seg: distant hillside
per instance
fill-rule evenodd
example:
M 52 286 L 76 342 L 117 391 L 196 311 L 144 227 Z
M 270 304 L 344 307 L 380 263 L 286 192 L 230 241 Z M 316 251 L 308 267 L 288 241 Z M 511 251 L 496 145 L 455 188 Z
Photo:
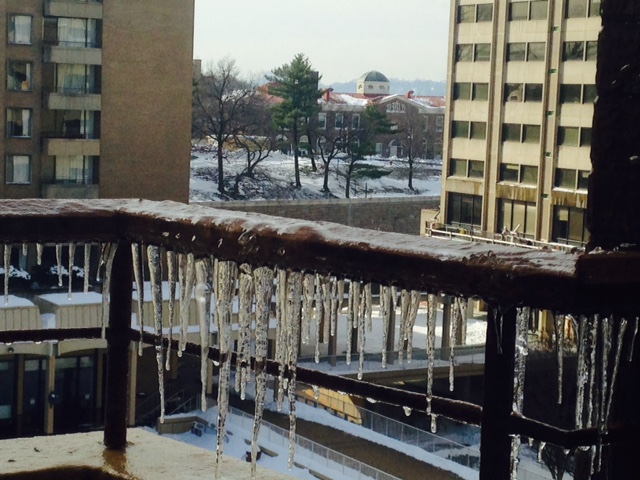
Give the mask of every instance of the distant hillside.
M 446 92 L 446 82 L 442 81 L 421 80 L 417 79 L 413 80 L 404 80 L 391 78 L 391 94 L 405 94 L 412 89 L 415 95 L 445 96 Z M 337 92 L 349 93 L 350 92 L 356 92 L 356 79 L 349 82 L 341 82 L 330 84 L 321 83 L 322 88 L 331 87 Z

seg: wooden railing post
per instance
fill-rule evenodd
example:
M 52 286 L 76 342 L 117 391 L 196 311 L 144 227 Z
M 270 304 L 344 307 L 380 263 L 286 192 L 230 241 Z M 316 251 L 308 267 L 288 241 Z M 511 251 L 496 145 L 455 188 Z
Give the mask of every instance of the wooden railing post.
M 480 480 L 509 480 L 511 476 L 511 437 L 508 432 L 508 421 L 512 411 L 513 399 L 513 384 L 515 359 L 516 309 L 512 308 L 502 314 L 501 320 L 500 313 L 491 308 L 488 317 L 485 354 L 484 392 L 483 409 L 481 427 L 481 444 L 480 449 L 481 455 Z
M 129 242 L 120 241 L 114 258 L 110 281 L 110 299 L 109 322 L 106 333 L 107 341 L 107 367 L 104 442 L 105 446 L 110 449 L 122 449 L 126 448 L 129 374 L 129 356 L 132 288 L 133 276 L 131 246 Z

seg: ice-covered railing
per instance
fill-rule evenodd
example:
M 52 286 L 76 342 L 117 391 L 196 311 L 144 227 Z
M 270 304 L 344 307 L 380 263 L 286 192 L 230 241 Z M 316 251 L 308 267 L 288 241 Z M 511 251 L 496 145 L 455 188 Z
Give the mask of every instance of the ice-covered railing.
M 104 273 L 104 318 L 110 321 L 104 328 L 1 333 L 0 341 L 36 341 L 107 336 L 109 361 L 104 441 L 109 448 L 123 448 L 126 442 L 128 347 L 132 340 L 155 345 L 161 385 L 168 355 L 186 353 L 201 356 L 203 380 L 210 360 L 218 367 L 219 432 L 223 433 L 232 367 L 236 372 L 236 387 L 241 393 L 252 375 L 256 383 L 256 436 L 259 428 L 267 374 L 278 378 L 278 403 L 289 400 L 292 454 L 295 436 L 295 385 L 300 382 L 432 414 L 434 428 L 438 414 L 482 426 L 482 479 L 506 479 L 516 467 L 520 434 L 567 448 L 591 447 L 593 470 L 601 466 L 601 446 L 629 434 L 629 428 L 608 425 L 616 377 L 624 345 L 634 345 L 640 301 L 634 293 L 640 286 L 640 256 L 626 253 L 571 254 L 562 252 L 526 251 L 515 247 L 456 243 L 445 240 L 363 230 L 333 224 L 307 222 L 163 202 L 119 200 L 81 201 L 24 200 L 0 202 L 0 240 L 4 245 L 6 265 L 13 246 L 31 243 L 57 245 L 56 252 L 86 243 L 103 245 L 101 262 Z M 312 325 L 328 336 L 345 335 L 348 340 L 347 360 L 362 359 L 371 311 L 371 285 L 381 285 L 380 311 L 385 333 L 393 326 L 395 310 L 399 310 L 400 345 L 408 345 L 402 356 L 410 361 L 413 325 L 421 295 L 427 293 L 428 362 L 426 395 L 370 384 L 305 368 L 297 365 L 298 339 L 307 340 Z M 522 417 L 522 381 L 529 317 L 533 309 L 555 310 L 559 333 L 570 313 L 579 325 L 579 364 L 576 430 L 569 432 Z M 490 305 L 485 356 L 485 408 L 432 395 L 436 308 L 439 294 L 452 295 L 452 340 L 458 336 L 468 297 L 480 297 Z M 186 300 L 195 292 L 200 312 L 200 344 L 187 343 L 184 335 L 163 338 L 161 280 L 167 276 L 171 287 L 179 283 L 183 302 L 172 302 L 170 320 L 184 326 Z M 156 326 L 157 335 L 130 329 L 132 282 L 142 283 L 144 270 L 150 272 L 155 312 L 149 322 Z M 239 350 L 231 351 L 231 305 L 238 300 Z M 271 319 L 276 318 L 275 358 L 267 358 L 267 333 Z M 346 291 L 347 331 L 336 331 L 336 318 Z M 564 340 L 558 333 L 559 377 L 561 386 Z M 217 324 L 218 344 L 209 345 L 210 322 Z M 455 345 L 451 345 L 451 381 L 454 385 Z

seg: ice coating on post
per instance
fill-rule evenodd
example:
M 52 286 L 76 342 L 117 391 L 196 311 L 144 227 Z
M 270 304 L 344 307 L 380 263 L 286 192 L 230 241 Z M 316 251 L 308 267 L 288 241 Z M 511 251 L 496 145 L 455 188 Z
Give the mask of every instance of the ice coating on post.
M 211 288 L 208 283 L 209 275 L 210 262 L 208 258 L 196 260 L 195 266 L 196 280 L 195 294 L 196 298 L 197 314 L 199 323 L 201 354 L 200 376 L 201 382 L 201 406 L 204 412 L 206 409 L 206 392 L 208 363 L 209 335 L 209 312 L 207 312 L 207 294 Z
M 361 299 L 359 295 L 358 301 L 361 305 L 360 311 L 358 315 L 357 325 L 358 329 L 358 339 L 359 361 L 358 374 L 357 376 L 358 380 L 362 380 L 363 376 L 364 366 L 365 353 L 366 335 L 365 330 L 366 300 L 366 294 L 363 294 Z
M 255 287 L 255 320 L 256 324 L 255 331 L 256 342 L 255 347 L 255 381 L 256 385 L 254 422 L 253 427 L 251 460 L 252 464 L 252 478 L 256 477 L 256 462 L 259 432 L 262 420 L 266 393 L 266 382 L 267 376 L 265 367 L 267 358 L 268 332 L 270 317 L 270 308 L 273 290 L 274 276 L 273 270 L 266 267 L 262 267 L 254 270 L 253 274 Z
M 62 261 L 62 244 L 56 244 L 55 247 L 56 260 L 57 264 L 58 286 L 61 287 L 63 286 L 63 282 Z
M 323 311 L 322 320 L 322 324 L 323 332 L 326 337 L 330 336 L 331 313 L 332 297 L 332 292 L 331 279 L 328 275 L 322 278 L 322 307 Z
M 68 299 L 71 300 L 72 298 L 72 281 L 74 262 L 75 253 L 76 247 L 75 243 L 71 242 L 69 245 L 69 254 L 68 277 Z
M 308 344 L 310 339 L 311 322 L 313 314 L 313 306 L 315 282 L 315 274 L 305 274 L 303 280 L 303 318 L 302 316 L 303 331 L 302 340 L 304 344 Z
M 601 333 L 602 351 L 599 394 L 600 394 L 599 403 L 599 411 L 597 412 L 598 420 L 597 425 L 599 433 L 598 442 L 596 450 L 597 462 L 596 460 L 595 471 L 601 471 L 602 457 L 602 435 L 607 431 L 606 422 L 606 408 L 609 379 L 608 375 L 609 357 L 612 345 L 612 332 L 613 328 L 611 319 L 604 317 L 601 321 Z
M 516 323 L 516 335 L 514 373 L 513 410 L 518 413 L 523 414 L 524 386 L 525 378 L 526 360 L 528 353 L 528 325 L 530 317 L 530 307 L 517 308 Z M 511 478 L 515 480 L 517 477 L 521 439 L 520 435 L 514 435 L 512 438 L 512 450 L 511 455 L 512 469 Z
M 455 297 L 451 306 L 451 315 L 452 319 L 451 330 L 450 353 L 449 370 L 449 390 L 454 392 L 455 372 L 455 349 L 457 341 L 459 326 L 462 322 L 461 318 L 462 314 L 461 309 L 461 303 L 462 301 L 460 297 Z
M 178 255 L 179 271 L 180 293 L 180 332 L 178 356 L 182 356 L 182 352 L 186 349 L 187 335 L 189 320 L 189 309 L 195 281 L 195 259 L 193 253 Z
M 133 269 L 134 273 L 134 280 L 136 285 L 137 297 L 137 318 L 140 334 L 142 339 L 144 320 L 144 282 L 142 260 L 140 253 L 142 246 L 137 243 L 132 243 L 131 245 Z M 142 357 L 143 349 L 143 344 L 142 340 L 138 344 L 138 355 Z
M 347 365 L 351 364 L 352 343 L 353 339 L 354 317 L 354 310 L 355 284 L 354 280 L 349 282 L 348 305 L 347 309 L 346 334 L 346 351 L 345 360 Z
M 163 313 L 162 308 L 162 281 L 161 262 L 159 248 L 155 246 L 147 246 L 147 258 L 150 277 L 150 281 L 154 318 L 155 336 L 156 334 L 155 345 L 160 401 L 160 422 L 164 424 L 165 408 L 165 402 L 163 358 L 162 343 L 162 317 Z
M 109 317 L 110 296 L 111 276 L 113 262 L 118 245 L 117 243 L 108 243 L 103 245 L 100 263 L 104 265 L 103 285 L 102 292 L 102 339 L 106 338 L 106 328 Z
M 629 350 L 628 359 L 629 362 L 633 361 L 633 354 L 635 347 L 635 342 L 637 337 L 639 326 L 639 318 L 635 316 L 634 323 L 634 327 L 632 335 L 631 342 Z
M 90 261 L 90 257 L 91 245 L 85 242 L 84 247 L 84 266 L 83 264 L 84 272 L 84 276 L 83 281 L 84 279 L 83 292 L 88 294 L 89 287 L 89 283 Z
M 10 244 L 5 244 L 3 248 L 4 277 L 4 304 L 8 306 L 9 300 L 9 286 L 10 268 L 11 246 Z
M 287 295 L 288 299 L 287 306 L 287 355 L 286 359 L 288 372 L 290 376 L 288 384 L 289 416 L 289 455 L 288 468 L 291 470 L 294 464 L 295 444 L 296 438 L 296 406 L 295 402 L 296 388 L 296 374 L 298 354 L 298 349 L 300 333 L 300 313 L 302 290 L 302 274 L 298 272 L 291 272 L 288 277 L 287 282 Z
M 41 265 L 42 263 L 42 258 L 44 247 L 44 245 L 39 243 L 36 244 L 37 258 L 37 265 Z
M 166 361 L 165 370 L 170 371 L 171 346 L 173 338 L 174 319 L 175 313 L 175 308 L 177 265 L 177 257 L 174 251 L 166 251 L 167 265 L 167 276 L 169 288 L 168 318 L 169 328 L 169 332 L 168 345 L 166 353 Z
M 578 338 L 577 366 L 576 369 L 577 378 L 576 399 L 575 426 L 578 429 L 583 428 L 584 424 L 583 419 L 583 411 L 585 392 L 585 386 L 588 380 L 587 358 L 588 350 L 588 332 L 587 317 L 581 316 L 579 321 Z
M 321 330 L 323 325 L 324 311 L 324 300 L 323 296 L 324 288 L 323 277 L 317 274 L 316 273 L 315 284 L 316 284 L 315 293 L 315 363 L 320 363 L 320 339 L 322 331 Z
M 557 380 L 558 382 L 558 396 L 557 403 L 562 405 L 563 397 L 563 371 L 564 349 L 564 335 L 565 319 L 564 315 L 556 314 L 555 317 L 556 339 L 557 362 L 558 372 Z
M 391 305 L 391 291 L 389 287 L 383 286 L 380 292 L 380 310 L 383 322 L 382 349 L 382 368 L 386 368 L 387 364 L 387 343 L 391 312 L 390 303 Z
M 435 359 L 435 342 L 436 332 L 435 332 L 437 312 L 437 296 L 429 293 L 428 298 L 427 327 L 427 354 L 428 358 L 427 375 L 427 414 L 431 414 L 431 402 L 433 395 L 434 363 Z
M 599 316 L 595 315 L 592 319 L 589 334 L 589 345 L 591 345 L 591 350 L 589 358 L 590 362 L 589 367 L 589 402 L 587 406 L 587 420 L 586 427 L 592 427 L 594 424 L 594 415 L 598 410 L 597 401 L 598 397 L 595 392 L 596 386 L 597 363 L 596 362 L 597 346 L 599 342 L 599 338 L 598 334 L 599 330 Z
M 413 332 L 417 317 L 421 295 L 421 292 L 413 290 L 410 293 L 410 301 L 407 325 L 406 329 L 407 343 L 407 363 L 411 363 L 412 359 L 413 341 Z
M 437 415 L 433 414 L 431 414 L 430 430 L 434 435 L 437 431 Z
M 616 341 L 616 353 L 614 358 L 614 362 L 608 394 L 603 422 L 603 429 L 605 433 L 607 432 L 608 424 L 613 397 L 615 389 L 615 385 L 618 374 L 619 366 L 621 358 L 624 341 L 624 337 L 627 327 L 628 322 L 623 317 L 619 324 L 619 329 Z
M 253 279 L 251 266 L 247 264 L 243 264 L 240 268 L 240 276 L 238 298 L 239 307 L 238 320 L 238 347 L 236 361 L 236 377 L 235 388 L 240 394 L 241 399 L 244 400 L 246 395 L 246 386 L 250 379 L 251 334 L 252 309 L 253 305 Z
M 238 270 L 237 263 L 226 261 L 220 261 L 217 265 L 214 281 L 216 285 L 216 320 L 218 328 L 220 355 L 220 364 L 217 401 L 218 405 L 217 434 L 216 463 L 216 478 L 220 477 L 220 467 L 224 446 L 224 438 L 226 434 L 226 420 L 229 403 L 229 390 L 231 367 L 231 352 L 232 348 L 231 331 L 232 307 Z M 206 278 L 206 272 L 199 273 Z M 206 408 L 206 401 L 202 408 Z

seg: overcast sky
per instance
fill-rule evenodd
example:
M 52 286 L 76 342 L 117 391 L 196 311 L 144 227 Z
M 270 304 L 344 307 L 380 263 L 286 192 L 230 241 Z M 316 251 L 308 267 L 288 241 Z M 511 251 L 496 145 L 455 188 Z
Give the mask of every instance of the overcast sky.
M 259 74 L 289 62 L 296 53 L 304 53 L 323 77 L 322 82 L 326 84 L 354 80 L 368 70 L 378 70 L 389 77 L 411 80 L 416 79 L 445 80 L 450 0 L 211 0 L 196 0 L 194 57 L 202 59 L 204 64 L 228 56 L 234 59 L 244 74 Z

